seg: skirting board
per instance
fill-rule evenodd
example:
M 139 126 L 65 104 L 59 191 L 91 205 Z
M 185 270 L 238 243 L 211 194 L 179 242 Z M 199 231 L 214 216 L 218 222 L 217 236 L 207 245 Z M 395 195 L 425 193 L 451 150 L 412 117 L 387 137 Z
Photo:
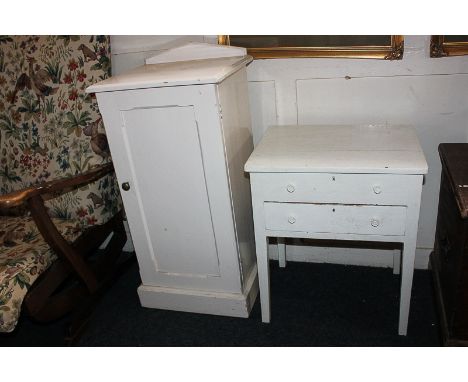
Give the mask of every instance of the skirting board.
M 286 245 L 286 257 L 287 261 L 323 263 L 366 266 L 377 267 L 393 267 L 393 251 L 386 250 L 347 248 L 336 248 L 318 247 L 294 245 Z M 415 258 L 415 268 L 419 269 L 428 270 L 429 256 L 432 251 L 432 248 L 417 248 Z M 268 252 L 270 260 L 278 260 L 277 244 L 269 244 Z
M 245 283 L 245 290 L 242 294 L 193 290 L 142 285 L 138 289 L 138 293 L 142 307 L 189 312 L 247 318 L 249 315 L 258 293 L 258 284 L 257 269 L 255 265 Z

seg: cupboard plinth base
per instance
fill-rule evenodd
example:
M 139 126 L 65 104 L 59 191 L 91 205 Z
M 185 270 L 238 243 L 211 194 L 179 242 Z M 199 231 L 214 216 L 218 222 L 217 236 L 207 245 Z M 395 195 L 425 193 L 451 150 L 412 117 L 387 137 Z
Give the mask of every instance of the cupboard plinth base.
M 258 281 L 256 269 L 255 272 L 251 272 L 250 276 L 246 283 L 244 293 L 232 293 L 205 291 L 154 286 L 140 285 L 138 291 L 140 302 L 143 307 L 170 310 L 235 317 L 248 318 L 258 293 Z

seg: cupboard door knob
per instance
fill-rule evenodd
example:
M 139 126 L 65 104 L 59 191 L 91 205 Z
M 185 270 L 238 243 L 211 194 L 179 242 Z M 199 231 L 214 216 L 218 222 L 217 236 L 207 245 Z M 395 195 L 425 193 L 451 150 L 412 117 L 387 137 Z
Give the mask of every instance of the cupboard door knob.
M 382 190 L 381 186 L 377 185 L 375 185 L 374 187 L 373 185 L 373 190 L 375 194 L 379 194 L 383 191 Z
M 374 227 L 378 227 L 380 225 L 380 221 L 377 219 L 371 219 L 371 226 Z
M 128 191 L 130 190 L 130 186 L 129 182 L 123 182 L 121 186 L 124 191 Z
M 288 221 L 290 224 L 294 224 L 296 222 L 296 218 L 292 216 L 289 216 Z
M 286 188 L 289 193 L 293 193 L 295 190 L 295 189 L 294 185 L 290 184 L 286 186 Z

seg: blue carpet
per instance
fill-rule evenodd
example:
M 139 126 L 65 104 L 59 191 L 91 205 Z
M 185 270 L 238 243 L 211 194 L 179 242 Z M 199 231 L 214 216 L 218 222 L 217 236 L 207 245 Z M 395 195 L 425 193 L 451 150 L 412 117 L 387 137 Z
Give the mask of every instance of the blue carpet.
M 408 336 L 397 336 L 400 277 L 393 275 L 391 269 L 323 264 L 299 263 L 288 262 L 287 267 L 283 269 L 278 267 L 277 262 L 270 262 L 271 276 L 272 320 L 270 324 L 261 323 L 259 297 L 254 306 L 250 317 L 246 319 L 187 313 L 144 308 L 140 306 L 136 290 L 140 282 L 137 263 L 122 275 L 100 302 L 79 342 L 78 346 L 440 346 L 438 326 L 430 271 L 415 270 L 414 277 Z M 67 318 L 50 324 L 37 324 L 23 316 L 17 329 L 12 335 L 0 336 L 0 344 L 6 346 L 63 346 L 63 335 L 67 322 Z

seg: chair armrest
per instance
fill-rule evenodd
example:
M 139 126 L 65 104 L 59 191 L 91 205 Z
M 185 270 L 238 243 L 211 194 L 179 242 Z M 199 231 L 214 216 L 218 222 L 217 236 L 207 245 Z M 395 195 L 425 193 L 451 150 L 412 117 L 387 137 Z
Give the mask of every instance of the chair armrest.
M 51 194 L 56 193 L 60 194 L 85 185 L 94 181 L 113 171 L 113 163 L 108 163 L 106 164 L 97 166 L 90 170 L 72 177 L 62 178 L 46 182 L 4 195 L 0 195 L 0 209 L 4 208 L 5 209 L 21 205 L 31 198 L 38 195 Z

